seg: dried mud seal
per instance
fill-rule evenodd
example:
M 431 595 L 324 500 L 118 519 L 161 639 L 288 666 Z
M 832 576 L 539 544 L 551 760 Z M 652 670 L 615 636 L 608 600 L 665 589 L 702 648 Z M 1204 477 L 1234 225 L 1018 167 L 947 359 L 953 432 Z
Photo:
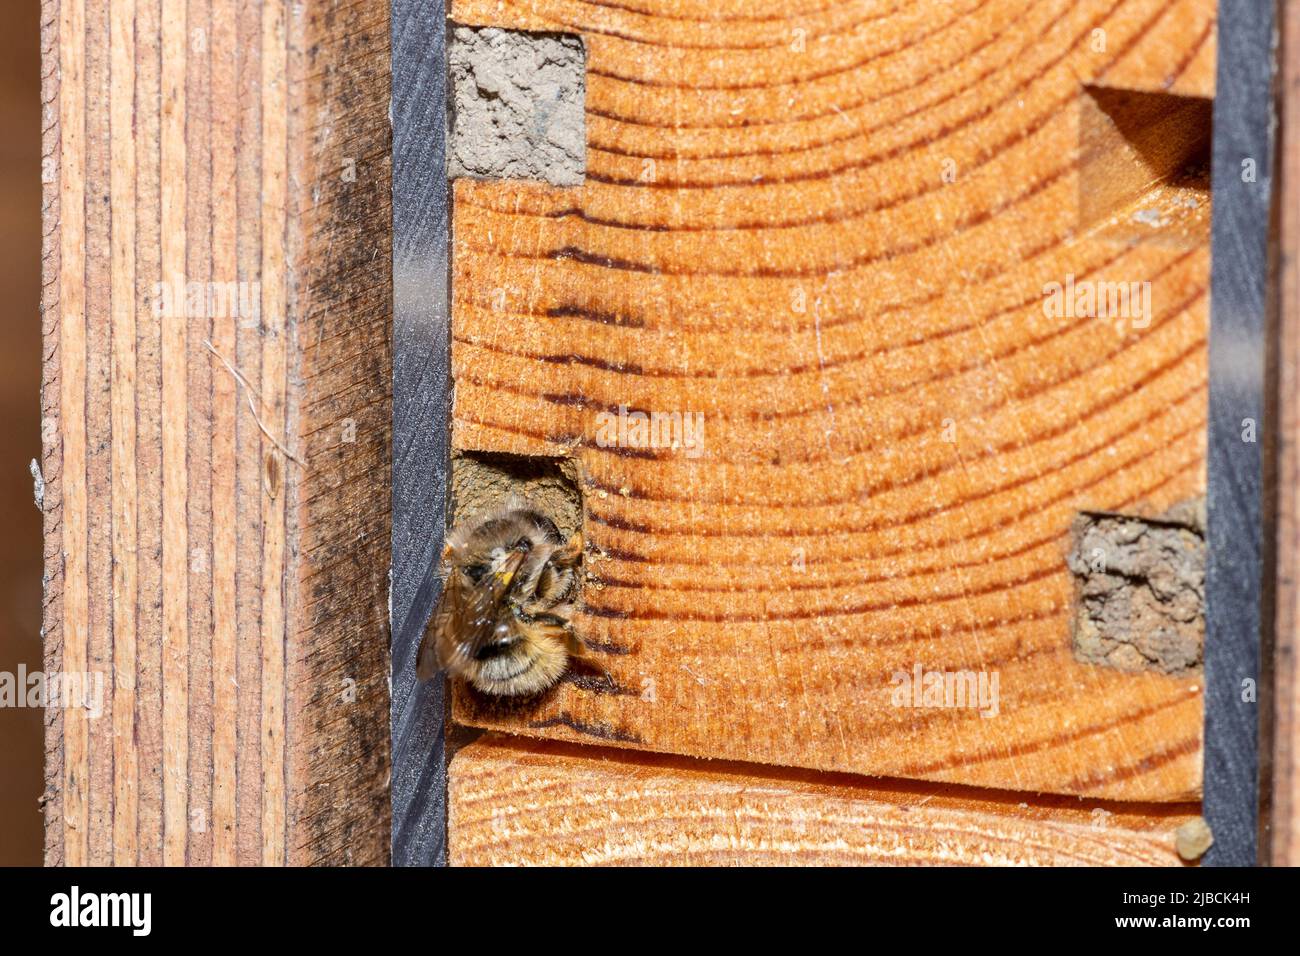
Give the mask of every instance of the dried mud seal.
M 1082 513 L 1075 520 L 1067 563 L 1075 578 L 1075 601 L 1072 639 L 1074 655 L 1080 661 L 1128 671 L 1152 671 L 1176 675 L 1199 673 L 1203 661 L 1206 551 L 1203 500 L 1186 502 L 1155 518 L 1109 513 Z
M 582 185 L 586 175 L 585 91 L 585 49 L 581 37 L 573 35 L 455 26 L 451 32 L 448 54 L 450 100 L 448 154 L 448 174 L 453 178 L 533 180 L 560 186 Z

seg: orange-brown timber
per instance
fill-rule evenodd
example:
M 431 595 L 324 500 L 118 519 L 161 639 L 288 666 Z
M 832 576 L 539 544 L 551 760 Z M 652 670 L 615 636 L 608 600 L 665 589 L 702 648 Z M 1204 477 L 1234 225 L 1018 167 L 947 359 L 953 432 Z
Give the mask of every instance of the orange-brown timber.
M 588 181 L 580 187 L 457 181 L 453 281 L 454 447 L 575 458 L 585 476 L 589 579 L 579 627 L 620 689 L 602 693 L 594 681 L 564 682 L 542 701 L 507 709 L 458 690 L 454 713 L 459 722 L 527 734 L 707 757 L 1128 800 L 1180 801 L 1199 795 L 1202 706 L 1197 680 L 1117 672 L 1075 662 L 1070 645 L 1072 583 L 1063 559 L 1078 510 L 1157 512 L 1204 493 L 1209 198 L 1201 191 L 1150 192 L 1098 219 L 1083 192 L 1088 164 L 1141 160 L 1086 125 L 1090 85 L 1211 98 L 1215 57 L 1214 4 L 1208 0 L 862 0 L 832 5 L 804 0 L 637 0 L 626 2 L 455 0 L 457 23 L 581 33 L 587 45 Z M 923 668 L 997 673 L 1000 713 L 892 706 L 894 674 Z M 704 453 L 600 446 L 599 414 L 634 410 L 704 414 Z M 1148 322 L 1045 313 L 1044 287 L 1071 277 L 1083 282 L 1151 282 Z
M 795 770 L 755 774 L 752 767 L 551 743 L 527 745 L 516 739 L 487 737 L 461 750 L 451 763 L 450 862 L 454 865 L 1106 865 L 1180 865 L 1174 846 L 1174 831 L 1197 811 L 1184 804 L 1119 804 L 976 790 L 944 784 L 899 785 Z

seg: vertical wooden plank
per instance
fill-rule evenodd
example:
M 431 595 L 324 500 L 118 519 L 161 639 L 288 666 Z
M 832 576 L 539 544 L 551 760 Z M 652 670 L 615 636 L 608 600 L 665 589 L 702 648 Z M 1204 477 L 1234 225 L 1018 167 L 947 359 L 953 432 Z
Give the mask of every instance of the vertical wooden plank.
M 59 305 L 60 401 L 58 425 L 62 441 L 63 494 L 61 503 L 63 582 L 61 671 L 65 674 L 86 674 L 88 667 L 87 497 L 85 484 L 86 452 L 85 198 L 85 0 L 69 0 L 60 4 L 60 213 Z M 88 842 L 89 729 L 83 708 L 63 708 L 64 733 L 63 794 L 63 862 L 74 867 L 89 863 Z
M 289 468 L 289 537 L 295 544 L 296 565 L 287 591 L 286 776 L 290 782 L 311 781 L 288 815 L 286 854 L 290 862 L 371 865 L 389 862 L 388 581 L 390 526 L 391 345 L 392 287 L 390 232 L 392 186 L 389 135 L 389 8 L 383 1 L 342 7 L 307 3 L 289 22 L 289 169 L 291 176 L 288 255 L 298 267 L 289 303 L 297 347 L 289 349 L 289 427 L 305 466 Z
M 212 653 L 214 603 L 212 561 L 212 487 L 216 478 L 212 458 L 215 422 L 212 385 L 214 373 L 220 371 L 207 347 L 216 326 L 230 322 L 224 289 L 213 281 L 212 235 L 214 223 L 211 148 L 212 108 L 209 78 L 212 58 L 210 0 L 188 0 L 186 47 L 186 275 L 189 288 L 196 284 L 205 291 L 203 308 L 186 310 L 188 340 L 186 377 L 189 413 L 198 425 L 187 430 L 187 554 L 189 659 L 187 727 L 188 731 L 187 860 L 192 866 L 212 865 L 213 715 Z
M 138 864 L 157 867 L 163 863 L 163 700 L 164 686 L 163 663 L 164 620 L 161 596 L 163 587 L 162 348 L 163 290 L 169 288 L 162 270 L 161 207 L 161 26 L 162 0 L 136 0 L 136 110 L 135 115 L 137 175 L 136 195 L 137 395 L 137 571 L 138 577 L 137 626 L 137 696 L 136 733 L 139 744 Z
M 327 0 L 114 0 L 90 10 L 81 1 L 47 8 L 47 56 L 59 60 L 47 81 L 51 201 L 47 202 L 45 428 L 48 670 L 109 676 L 104 721 L 81 709 L 52 706 L 48 713 L 47 862 L 171 865 L 384 862 L 387 858 L 387 567 L 389 458 L 387 9 L 381 4 L 341 12 Z
M 262 862 L 272 864 L 283 859 L 285 834 L 284 731 L 285 620 L 284 593 L 285 526 L 284 493 L 290 461 L 281 438 L 285 433 L 287 302 L 285 267 L 286 164 L 287 153 L 285 8 L 281 3 L 271 3 L 264 7 L 262 49 L 262 212 L 262 404 L 269 435 L 263 435 L 261 452 L 263 461 L 262 698 L 262 775 L 264 783 L 262 823 Z
M 237 552 L 237 678 L 238 700 L 237 812 L 241 822 L 237 839 L 237 858 L 240 865 L 258 865 L 262 860 L 261 660 L 262 656 L 262 512 L 263 478 L 262 434 L 256 422 L 241 410 L 237 414 L 236 436 Z M 261 171 L 262 165 L 262 1 L 242 0 L 238 5 L 238 71 L 239 122 L 236 155 L 239 279 L 256 303 L 255 315 L 241 318 L 237 329 L 236 366 L 250 382 L 261 382 L 263 309 L 261 305 L 262 219 Z
M 135 8 L 131 0 L 112 0 L 110 13 L 112 57 L 110 102 L 112 153 L 110 200 L 113 211 L 112 238 L 112 281 L 113 377 L 112 381 L 113 529 L 113 723 L 114 771 L 113 864 L 134 865 L 137 860 L 137 840 L 139 771 L 136 741 L 136 603 L 138 599 L 137 557 L 136 392 L 136 319 L 135 218 L 136 214 L 135 105 Z
M 186 289 L 186 72 L 187 13 L 185 0 L 163 0 L 161 44 L 161 265 L 162 281 L 173 289 L 171 307 L 163 310 L 161 346 L 162 364 L 162 595 L 164 624 L 163 639 L 163 860 L 166 865 L 183 865 L 186 860 L 188 821 L 188 771 L 189 643 L 188 608 L 188 506 L 187 437 L 190 426 L 187 387 L 187 296 L 175 294 Z
M 212 863 L 229 867 L 237 862 L 236 850 L 238 715 L 237 654 L 237 549 L 236 442 L 238 387 L 234 378 L 219 368 L 212 378 L 212 564 L 213 586 L 212 655 Z M 238 76 L 238 9 L 234 3 L 217 0 L 213 7 L 210 64 L 212 134 L 210 148 L 212 195 L 212 281 L 239 289 L 238 214 L 235 151 L 227 146 L 237 142 L 239 125 Z M 212 337 L 213 349 L 222 356 L 235 356 L 239 311 L 213 324 Z
M 63 649 L 63 598 L 64 582 L 62 508 L 62 437 L 60 430 L 62 383 L 61 249 L 63 234 L 61 227 L 63 195 L 62 122 L 65 103 L 62 96 L 63 6 L 58 0 L 43 0 L 41 10 L 42 221 L 42 336 L 46 347 L 41 386 L 41 469 L 45 486 L 43 524 L 44 539 L 43 666 L 48 673 L 60 669 Z M 46 710 L 44 726 L 45 786 L 41 799 L 44 823 L 44 858 L 49 865 L 60 864 L 65 858 L 63 785 L 65 772 L 64 722 L 61 709 Z
M 88 626 L 87 669 L 91 682 L 87 687 L 98 702 L 87 712 L 90 719 L 89 835 L 88 856 L 89 865 L 102 866 L 112 861 L 114 753 L 111 734 L 103 732 L 113 721 L 111 710 L 113 581 L 111 395 L 112 357 L 111 255 L 90 254 L 88 250 L 107 250 L 111 244 L 110 119 L 109 109 L 88 110 L 85 123 L 86 153 L 85 256 L 86 336 L 86 387 L 85 396 L 86 462 Z M 98 2 L 86 8 L 86 90 L 103 91 L 110 89 L 110 40 L 109 5 Z

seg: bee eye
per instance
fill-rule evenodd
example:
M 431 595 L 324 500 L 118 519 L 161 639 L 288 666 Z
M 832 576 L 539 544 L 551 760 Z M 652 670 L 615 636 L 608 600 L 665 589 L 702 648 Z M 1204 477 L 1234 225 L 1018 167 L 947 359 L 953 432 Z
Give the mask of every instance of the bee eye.
M 480 582 L 486 574 L 488 570 L 487 564 L 476 564 L 465 567 L 465 573 L 475 585 Z
M 514 550 L 526 552 L 531 551 L 531 542 L 527 537 L 522 537 L 516 541 L 514 545 Z

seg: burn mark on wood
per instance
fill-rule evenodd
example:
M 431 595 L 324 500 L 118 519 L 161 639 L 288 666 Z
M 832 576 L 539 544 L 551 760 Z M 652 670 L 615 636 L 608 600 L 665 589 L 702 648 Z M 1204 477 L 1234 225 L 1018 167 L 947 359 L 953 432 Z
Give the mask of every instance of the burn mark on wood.
M 645 328 L 645 321 L 636 317 L 623 315 L 608 311 L 589 308 L 574 304 L 564 304 L 546 309 L 546 315 L 550 317 L 563 318 L 577 318 L 602 324 L 631 328 Z
M 588 650 L 599 653 L 617 656 L 623 656 L 632 655 L 638 653 L 638 648 L 607 640 L 599 640 L 583 635 L 583 641 Z
M 561 681 L 572 684 L 582 690 L 599 695 L 628 696 L 639 696 L 641 692 L 620 683 L 609 673 L 579 659 L 570 661 L 570 669 L 561 677 Z
M 563 713 L 555 717 L 532 722 L 528 726 L 533 729 L 544 729 L 563 726 L 581 734 L 608 741 L 639 744 L 644 742 L 640 736 L 604 723 L 588 723 L 577 720 L 567 713 Z

